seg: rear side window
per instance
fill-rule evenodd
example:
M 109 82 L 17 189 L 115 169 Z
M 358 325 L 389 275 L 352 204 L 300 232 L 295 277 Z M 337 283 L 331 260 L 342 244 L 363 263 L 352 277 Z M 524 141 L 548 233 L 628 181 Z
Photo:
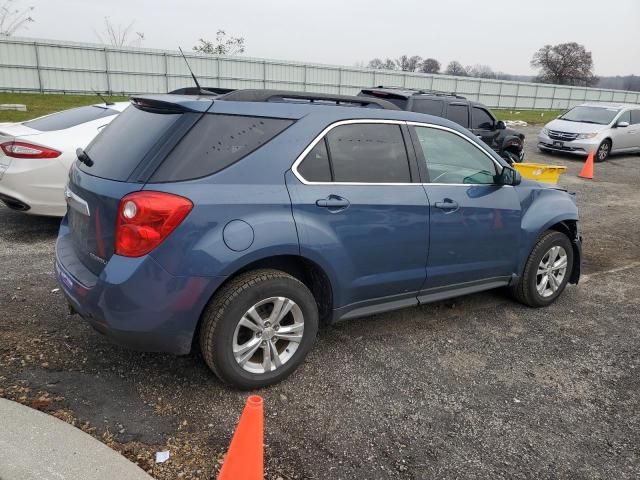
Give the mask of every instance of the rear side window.
M 381 183 L 406 183 L 411 182 L 409 162 L 400 125 L 386 124 L 355 124 L 351 125 L 342 125 L 332 129 L 325 138 L 325 142 L 321 141 L 305 158 L 297 170 L 307 181 L 327 181 L 319 179 L 327 176 L 326 166 L 323 166 L 323 157 L 328 153 L 331 181 L 338 182 Z
M 294 122 L 291 120 L 257 117 L 230 115 L 205 114 L 201 120 L 188 132 L 151 177 L 151 182 L 180 181 L 208 176 L 229 166 L 268 142 Z
M 442 100 L 428 99 L 415 99 L 413 107 L 413 111 L 421 113 L 433 115 L 438 116 L 442 116 L 443 106 L 444 102 Z
M 469 124 L 468 113 L 468 105 L 453 104 L 449 104 L 447 111 L 447 118 L 452 121 L 468 129 Z
M 77 126 L 77 125 L 118 114 L 118 110 L 96 106 L 87 106 L 72 109 L 56 113 L 40 118 L 22 123 L 26 126 L 40 131 L 52 131 L 61 130 Z
M 477 107 L 472 108 L 473 113 L 472 128 L 477 129 L 489 130 L 493 128 L 494 124 L 494 119 L 485 109 Z
M 88 155 L 94 163 L 90 168 L 84 163 L 79 164 L 79 168 L 86 173 L 103 178 L 120 181 L 126 181 L 134 170 L 145 156 L 181 116 L 181 114 L 168 114 L 152 113 L 132 106 L 127 108 L 105 128 L 90 144 L 85 150 Z
M 302 177 L 311 182 L 332 182 L 332 177 L 327 148 L 325 139 L 321 139 L 316 145 L 307 155 L 298 168 L 298 171 Z
M 631 113 L 631 124 L 640 124 L 640 110 L 632 110 Z

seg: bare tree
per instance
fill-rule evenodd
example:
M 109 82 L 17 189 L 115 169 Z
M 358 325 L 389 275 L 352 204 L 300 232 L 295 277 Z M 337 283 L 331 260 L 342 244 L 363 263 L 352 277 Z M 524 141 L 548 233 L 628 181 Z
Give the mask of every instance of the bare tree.
M 124 26 L 120 24 L 113 24 L 109 17 L 104 17 L 104 27 L 102 33 L 94 30 L 101 43 L 106 43 L 117 47 L 130 46 L 139 47 L 145 38 L 144 33 L 134 30 L 135 20 L 131 21 L 128 25 Z
M 199 38 L 199 44 L 193 47 L 193 51 L 206 54 L 225 55 L 230 55 L 230 56 L 242 54 L 245 50 L 245 41 L 243 37 L 234 37 L 229 35 L 223 30 L 217 30 L 215 42 Z
M 399 70 L 403 71 L 412 72 L 417 71 L 421 63 L 422 59 L 420 56 L 414 56 L 416 55 L 410 57 L 406 55 L 401 55 L 396 61 Z
M 397 66 L 395 61 L 389 58 L 388 58 L 383 61 L 379 58 L 375 58 L 368 62 L 367 68 L 371 68 L 376 69 L 393 70 L 397 70 Z
M 28 23 L 31 23 L 35 21 L 31 15 L 35 7 L 31 6 L 23 8 L 17 8 L 16 6 L 17 0 L 5 0 L 0 6 L 0 36 L 12 36 L 17 31 L 24 28 L 27 28 Z
M 566 85 L 578 85 L 591 86 L 596 84 L 598 79 L 593 72 L 593 62 L 591 52 L 587 52 L 584 46 L 574 42 L 554 45 L 546 45 L 535 53 L 531 61 L 531 66 L 542 69 L 535 81 L 546 83 L 552 83 Z
M 476 64 L 476 65 L 466 67 L 466 70 L 469 76 L 473 77 L 482 78 L 493 79 L 497 77 L 494 71 L 487 65 Z
M 429 73 L 436 74 L 440 72 L 441 65 L 440 62 L 435 59 L 431 58 L 427 58 L 421 63 L 419 67 L 419 71 L 423 73 Z
M 449 63 L 447 67 L 445 72 L 447 75 L 464 76 L 468 76 L 468 72 L 466 70 L 462 65 L 460 62 L 454 60 Z

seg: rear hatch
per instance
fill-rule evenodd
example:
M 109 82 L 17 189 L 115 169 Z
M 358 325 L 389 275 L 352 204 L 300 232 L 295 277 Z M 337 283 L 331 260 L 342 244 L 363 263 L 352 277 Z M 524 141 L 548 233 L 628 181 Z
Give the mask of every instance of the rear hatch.
M 59 239 L 59 247 L 80 261 L 79 268 L 85 267 L 98 276 L 114 252 L 115 229 L 120 201 L 124 195 L 142 189 L 148 179 L 168 153 L 211 105 L 211 101 L 205 99 L 181 101 L 179 96 L 171 102 L 172 97 L 159 96 L 133 99 L 134 108 L 128 108 L 106 127 L 84 150 L 91 162 L 76 162 L 71 170 L 66 195 L 69 208 L 65 221 L 69 227 L 69 232 Z

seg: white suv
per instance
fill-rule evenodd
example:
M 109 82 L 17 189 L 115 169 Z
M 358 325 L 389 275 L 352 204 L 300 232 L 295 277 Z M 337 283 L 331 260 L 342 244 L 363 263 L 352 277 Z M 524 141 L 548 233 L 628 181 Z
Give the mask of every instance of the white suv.
M 584 104 L 573 108 L 556 119 L 546 124 L 538 136 L 538 148 L 544 152 L 557 151 L 580 155 L 586 155 L 592 151 L 596 151 L 595 161 L 602 162 L 612 153 L 622 153 L 640 151 L 640 105 L 624 104 Z

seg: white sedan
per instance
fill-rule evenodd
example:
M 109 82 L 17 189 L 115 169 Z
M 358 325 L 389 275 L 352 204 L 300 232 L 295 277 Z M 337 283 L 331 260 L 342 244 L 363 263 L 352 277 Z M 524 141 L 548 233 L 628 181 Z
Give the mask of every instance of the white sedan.
M 76 157 L 76 147 L 85 148 L 101 130 L 129 105 L 128 101 L 109 104 L 99 104 L 71 109 L 37 118 L 26 122 L 0 124 L 0 200 L 13 209 L 36 215 L 57 216 L 64 216 L 66 212 L 64 190 L 68 177 L 68 172 Z

